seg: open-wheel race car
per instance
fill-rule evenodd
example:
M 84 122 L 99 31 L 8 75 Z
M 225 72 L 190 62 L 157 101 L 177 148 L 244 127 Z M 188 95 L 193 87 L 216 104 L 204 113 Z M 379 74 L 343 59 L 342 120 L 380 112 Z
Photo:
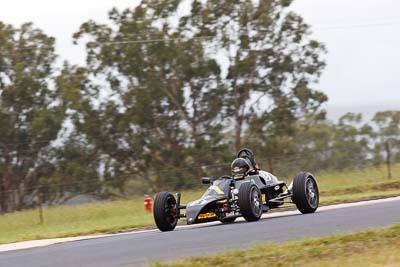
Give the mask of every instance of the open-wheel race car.
M 154 202 L 153 211 L 154 219 L 157 226 L 161 231 L 172 231 L 176 226 L 179 219 L 186 218 L 186 224 L 194 224 L 221 220 L 222 223 L 230 223 L 234 222 L 236 218 L 242 216 L 246 221 L 250 222 L 259 220 L 263 213 L 271 209 L 278 208 L 286 203 L 294 203 L 299 211 L 304 214 L 309 213 L 313 213 L 317 210 L 319 203 L 319 192 L 316 180 L 312 174 L 307 172 L 301 172 L 295 176 L 291 184 L 288 187 L 285 182 L 279 181 L 273 174 L 260 170 L 251 150 L 246 148 L 239 151 L 236 158 L 232 163 L 231 167 L 232 175 L 228 176 L 222 176 L 214 181 L 209 178 L 202 178 L 202 184 L 211 184 L 201 198 L 184 205 L 180 203 L 181 195 L 179 192 L 175 196 L 169 192 L 161 192 L 157 194 Z M 185 213 L 181 212 L 185 209 Z

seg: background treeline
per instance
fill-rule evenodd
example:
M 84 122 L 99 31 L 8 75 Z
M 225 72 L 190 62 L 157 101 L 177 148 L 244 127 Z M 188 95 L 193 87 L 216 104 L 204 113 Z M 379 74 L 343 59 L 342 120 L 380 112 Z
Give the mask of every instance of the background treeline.
M 236 0 L 192 1 L 188 14 L 183 11 L 184 1 L 176 0 L 155 1 L 143 0 L 138 7 L 121 11 L 114 9 L 109 12 L 110 24 L 106 25 L 91 21 L 83 23 L 73 37 L 74 42 L 86 43 L 86 66 L 76 66 L 65 62 L 61 65 L 55 51 L 55 40 L 30 23 L 17 27 L 0 22 L 0 212 L 7 212 L 31 206 L 39 201 L 51 204 L 61 203 L 75 194 L 89 194 L 103 196 L 151 193 L 163 189 L 189 188 L 197 185 L 199 177 L 226 174 L 235 151 L 244 146 L 254 150 L 262 167 L 280 175 L 291 175 L 303 168 L 314 171 L 363 166 L 368 163 L 379 164 L 389 161 L 399 161 L 399 139 L 400 111 L 378 112 L 371 121 L 365 124 L 360 114 L 346 114 L 336 124 L 326 120 L 323 105 L 327 100 L 326 94 L 313 89 L 324 67 L 325 46 L 311 37 L 309 28 L 298 15 L 287 10 L 291 0 L 243 1 Z

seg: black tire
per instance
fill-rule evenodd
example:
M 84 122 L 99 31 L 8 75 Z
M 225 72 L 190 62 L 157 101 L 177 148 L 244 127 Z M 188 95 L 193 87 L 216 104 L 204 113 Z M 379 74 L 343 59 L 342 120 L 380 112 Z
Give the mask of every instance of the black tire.
M 161 192 L 156 195 L 154 203 L 153 212 L 154 219 L 157 226 L 161 231 L 172 231 L 176 227 L 178 219 L 176 217 L 177 212 L 176 205 L 176 199 L 171 193 L 167 192 Z
M 239 207 L 242 215 L 247 222 L 258 221 L 261 217 L 263 211 L 262 206 L 261 192 L 258 187 L 254 184 L 247 182 L 249 183 L 244 183 L 240 186 L 239 191 L 238 197 Z
M 294 178 L 293 183 L 293 195 L 292 199 L 295 204 L 300 212 L 304 214 L 310 213 L 314 213 L 317 209 L 319 204 L 319 192 L 317 184 L 315 179 L 312 174 L 305 172 L 301 172 Z
M 233 223 L 236 219 L 236 217 L 232 217 L 228 218 L 224 218 L 220 220 L 220 222 L 226 224 Z

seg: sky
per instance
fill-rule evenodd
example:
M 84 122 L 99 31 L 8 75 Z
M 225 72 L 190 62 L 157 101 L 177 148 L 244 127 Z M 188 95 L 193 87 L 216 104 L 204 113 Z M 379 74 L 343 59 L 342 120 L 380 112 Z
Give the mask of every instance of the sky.
M 396 0 L 295 0 L 293 4 L 292 9 L 304 17 L 307 23 L 311 25 L 316 39 L 322 41 L 327 47 L 328 53 L 326 58 L 327 66 L 317 87 L 328 95 L 329 99 L 328 106 L 328 111 L 331 118 L 335 118 L 347 111 L 361 112 L 370 117 L 374 112 L 386 109 L 400 109 L 400 1 Z
M 291 9 L 303 17 L 307 23 L 311 25 L 313 37 L 326 45 L 328 52 L 326 56 L 327 66 L 319 82 L 313 87 L 328 94 L 329 100 L 326 106 L 329 118 L 336 119 L 347 111 L 356 112 L 361 112 L 367 117 L 371 117 L 375 111 L 390 109 L 400 109 L 400 0 L 294 0 Z M 56 49 L 61 59 L 76 64 L 85 64 L 85 55 L 83 46 L 77 46 L 72 44 L 72 34 L 77 31 L 82 23 L 90 19 L 104 23 L 108 23 L 107 12 L 114 6 L 120 9 L 135 6 L 139 0 L 119 0 L 115 1 L 97 0 L 55 0 L 15 0 L 3 2 L 0 7 L 0 21 L 11 24 L 17 27 L 24 22 L 33 22 L 36 27 L 41 28 L 46 34 L 56 37 Z

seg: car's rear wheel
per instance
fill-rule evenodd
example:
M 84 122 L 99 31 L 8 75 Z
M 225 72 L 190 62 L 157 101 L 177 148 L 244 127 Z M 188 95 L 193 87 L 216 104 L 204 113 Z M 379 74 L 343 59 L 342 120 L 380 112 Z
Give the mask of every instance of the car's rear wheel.
M 319 205 L 319 192 L 317 184 L 315 179 L 310 173 L 302 172 L 295 177 L 293 181 L 293 195 L 292 199 L 295 204 L 300 212 L 304 214 L 310 213 L 314 213 L 317 209 Z
M 156 196 L 154 203 L 153 212 L 154 219 L 157 226 L 161 231 L 173 231 L 176 226 L 178 220 L 176 216 L 177 214 L 176 199 L 171 193 L 167 192 L 159 192 Z
M 260 219 L 263 211 L 262 204 L 261 193 L 259 189 L 255 184 L 249 183 L 243 183 L 240 187 L 238 197 L 239 206 L 241 213 L 245 220 L 249 222 L 256 221 Z

